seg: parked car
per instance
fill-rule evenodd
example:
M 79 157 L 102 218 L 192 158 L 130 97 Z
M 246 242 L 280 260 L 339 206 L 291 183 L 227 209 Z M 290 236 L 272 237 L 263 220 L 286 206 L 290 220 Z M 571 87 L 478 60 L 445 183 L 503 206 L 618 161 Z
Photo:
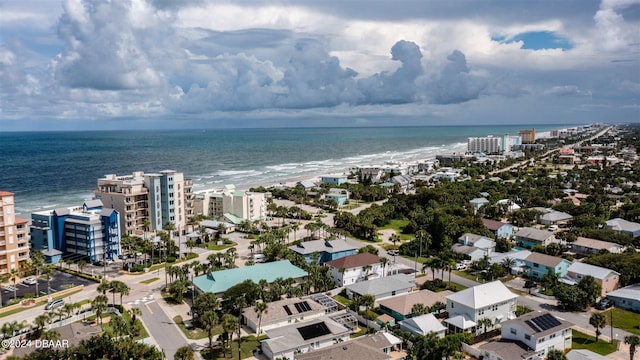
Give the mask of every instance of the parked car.
M 603 298 L 596 306 L 596 309 L 601 310 L 605 310 L 613 306 L 613 302 L 607 298 Z
M 558 230 L 558 226 L 556 225 L 550 225 L 548 229 L 550 231 L 554 231 Z
M 524 288 L 533 288 L 537 287 L 537 283 L 536 282 L 531 280 L 527 280 L 525 283 Z
M 22 282 L 26 285 L 33 285 L 37 283 L 37 279 L 34 277 L 30 277 L 23 279 L 23 281 Z
M 260 253 L 255 253 L 252 258 L 255 263 L 263 263 L 266 261 L 266 257 L 264 254 Z
M 388 250 L 387 253 L 388 255 L 395 256 L 399 254 L 397 250 L 391 249 L 392 250 Z
M 462 263 L 458 263 L 457 265 L 456 263 L 456 270 L 463 270 L 467 268 L 467 265 Z
M 65 303 L 63 299 L 56 299 L 45 305 L 45 310 L 50 310 L 63 306 Z

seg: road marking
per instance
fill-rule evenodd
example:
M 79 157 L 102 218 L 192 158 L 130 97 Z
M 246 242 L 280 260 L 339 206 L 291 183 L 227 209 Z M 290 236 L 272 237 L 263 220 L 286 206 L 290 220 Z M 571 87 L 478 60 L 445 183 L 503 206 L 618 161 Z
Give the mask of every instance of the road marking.
M 156 301 L 154 300 L 146 302 L 143 304 L 147 305 L 151 303 L 154 303 Z
M 151 314 L 153 315 L 153 312 L 148 304 L 145 304 L 146 307 L 150 313 Z

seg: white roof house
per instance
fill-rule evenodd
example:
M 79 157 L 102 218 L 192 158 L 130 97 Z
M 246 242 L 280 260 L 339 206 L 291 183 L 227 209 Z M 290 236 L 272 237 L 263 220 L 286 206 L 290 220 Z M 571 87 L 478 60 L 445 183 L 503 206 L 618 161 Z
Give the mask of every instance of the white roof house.
M 640 223 L 631 222 L 621 218 L 616 218 L 606 221 L 606 227 L 613 230 L 617 231 L 621 233 L 629 235 L 633 237 L 640 236 Z
M 425 314 L 420 316 L 410 318 L 399 322 L 400 328 L 401 330 L 410 332 L 417 335 L 426 335 L 432 332 L 436 333 L 440 338 L 444 337 L 446 331 L 446 327 L 441 324 L 435 317 L 433 314 Z
M 453 332 L 457 332 L 461 330 L 467 330 L 467 328 L 451 328 L 456 317 L 461 316 L 466 320 L 470 320 L 477 323 L 479 319 L 485 318 L 489 319 L 496 325 L 505 320 L 514 318 L 515 316 L 517 294 L 512 293 L 501 281 L 495 281 L 489 283 L 478 285 L 447 296 L 447 311 L 451 317 L 445 321 L 450 325 L 449 330 Z
M 410 275 L 402 274 L 398 274 L 396 275 L 388 276 L 371 280 L 363 281 L 352 284 L 345 287 L 347 294 L 350 299 L 367 294 L 375 295 L 377 301 L 378 300 L 397 295 L 408 293 L 415 287 L 415 277 Z
M 583 276 L 591 276 L 598 280 L 603 280 L 612 275 L 620 275 L 619 273 L 613 270 L 606 268 L 575 261 L 567 269 L 569 273 L 579 274 Z
M 640 312 L 640 284 L 634 284 L 616 290 L 611 292 L 607 294 L 607 297 L 611 299 L 616 305 L 614 306 L 638 312 Z

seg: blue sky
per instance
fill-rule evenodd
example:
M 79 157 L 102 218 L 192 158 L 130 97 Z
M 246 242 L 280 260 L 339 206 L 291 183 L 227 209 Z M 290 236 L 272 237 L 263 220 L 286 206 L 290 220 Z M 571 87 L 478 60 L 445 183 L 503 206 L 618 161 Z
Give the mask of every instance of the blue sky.
M 106 1 L 97 0 L 0 0 L 0 130 L 121 129 L 251 126 L 356 126 L 640 122 L 640 0 L 488 1 L 377 0 L 279 1 L 136 0 Z

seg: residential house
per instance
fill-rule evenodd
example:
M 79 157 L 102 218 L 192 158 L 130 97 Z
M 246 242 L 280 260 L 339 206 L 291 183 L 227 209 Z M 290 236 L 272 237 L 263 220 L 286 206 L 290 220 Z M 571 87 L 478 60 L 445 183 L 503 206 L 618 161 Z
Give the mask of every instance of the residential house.
M 593 254 L 597 254 L 603 251 L 606 251 L 610 253 L 621 253 L 626 249 L 622 245 L 610 242 L 599 240 L 583 237 L 578 237 L 575 241 L 571 243 L 571 247 L 573 252 L 579 255 L 587 256 Z
M 306 271 L 295 266 L 288 260 L 282 260 L 280 261 L 272 262 L 237 268 L 228 269 L 211 272 L 193 279 L 193 283 L 199 292 L 210 292 L 220 296 L 229 288 L 238 284 L 246 280 L 252 280 L 255 284 L 261 280 L 265 280 L 270 284 L 278 278 L 286 279 L 291 278 L 301 283 L 308 275 Z
M 404 320 L 416 316 L 412 312 L 414 305 L 421 304 L 428 308 L 432 307 L 439 302 L 446 305 L 446 296 L 454 293 L 448 290 L 440 292 L 434 292 L 426 289 L 424 290 L 417 291 L 395 296 L 379 301 L 379 310 L 391 316 L 398 321 Z
M 345 205 L 349 198 L 349 191 L 345 189 L 339 188 L 331 188 L 328 193 L 327 192 L 324 196 L 326 201 L 333 201 L 339 206 Z
M 321 179 L 321 183 L 326 184 L 339 186 L 340 185 L 347 182 L 347 176 L 322 176 Z
M 456 181 L 460 176 L 461 178 L 461 170 L 452 168 L 444 167 L 445 168 L 440 168 L 438 171 L 433 174 L 432 179 L 435 180 L 439 180 L 444 179 L 450 181 Z
M 567 213 L 561 212 L 546 208 L 534 208 L 542 213 L 538 218 L 538 222 L 543 225 L 563 225 L 573 218 L 573 216 Z
M 489 202 L 490 201 L 483 197 L 479 197 L 481 198 L 475 198 L 470 200 L 469 202 L 473 207 L 476 212 L 483 206 L 489 203 Z
M 616 218 L 606 221 L 606 228 L 611 229 L 630 236 L 635 237 L 640 236 L 640 223 L 631 222 L 621 218 Z
M 607 298 L 611 299 L 614 303 L 616 307 L 625 309 L 640 313 L 640 284 L 634 284 L 613 291 L 607 294 Z
M 382 360 L 391 359 L 390 353 L 401 345 L 402 341 L 391 333 L 385 332 L 378 332 L 378 333 L 355 338 L 346 342 L 341 342 L 325 348 L 306 353 L 299 354 L 295 354 L 295 360 L 335 360 L 339 359 L 360 360 Z
M 539 279 L 550 272 L 557 275 L 561 278 L 567 275 L 568 268 L 571 263 L 568 260 L 557 257 L 535 252 L 532 252 L 524 261 L 528 270 L 528 276 Z
M 595 281 L 601 285 L 601 292 L 600 296 L 604 297 L 610 292 L 618 288 L 620 273 L 609 269 L 580 262 L 574 261 L 568 268 L 566 277 L 559 279 L 562 281 L 571 285 L 576 284 L 586 276 L 592 276 L 595 280 Z
M 321 264 L 347 256 L 356 254 L 357 248 L 347 243 L 346 239 L 335 240 L 329 241 L 321 239 L 320 240 L 316 240 L 301 242 L 299 244 L 290 246 L 287 248 L 303 256 L 307 262 L 311 262 L 314 257 L 314 253 L 316 253 L 320 256 L 318 260 Z
M 521 207 L 509 199 L 501 199 L 496 202 L 496 205 L 503 206 L 504 206 L 507 212 L 511 213 L 517 211 L 521 209 Z
M 520 342 L 530 349 L 538 357 L 542 359 L 553 349 L 564 351 L 571 348 L 572 342 L 572 323 L 557 318 L 548 312 L 532 312 L 517 318 L 503 322 L 501 332 L 501 339 L 503 340 Z M 487 350 L 484 346 L 480 346 L 480 350 Z M 498 359 L 494 356 L 489 356 L 490 359 Z
M 409 175 L 398 175 L 391 178 L 390 182 L 396 185 L 396 184 L 400 186 L 400 187 L 403 191 L 407 191 L 411 188 L 411 184 L 413 181 L 413 177 Z
M 293 359 L 295 355 L 301 354 L 328 347 L 339 342 L 345 342 L 349 340 L 349 336 L 350 330 L 328 317 L 323 317 L 267 330 L 268 339 L 261 341 L 261 348 L 267 359 L 274 360 L 278 358 L 286 358 Z
M 517 295 L 513 293 L 500 281 L 496 281 L 479 285 L 446 296 L 447 302 L 447 311 L 450 317 L 445 320 L 450 333 L 455 333 L 467 331 L 475 332 L 479 320 L 485 318 L 489 319 L 496 325 L 505 320 L 511 319 L 515 317 Z
M 325 265 L 329 267 L 329 275 L 336 283 L 340 287 L 360 281 L 364 281 L 385 276 L 381 260 L 378 256 L 366 252 L 340 258 L 332 261 L 326 262 Z
M 503 264 L 506 260 L 510 260 L 513 263 L 510 267 L 510 273 L 513 275 L 520 275 L 528 272 L 528 268 L 524 260 L 529 256 L 532 252 L 528 250 L 518 250 L 514 249 L 509 252 L 505 253 L 495 253 L 490 256 L 489 262 L 492 264 L 496 263 Z
M 538 245 L 543 246 L 547 246 L 552 243 L 559 243 L 555 236 L 553 232 L 538 229 L 529 227 L 522 227 L 515 235 L 515 241 L 517 246 L 528 248 L 532 248 Z
M 359 169 L 360 174 L 363 179 L 369 179 L 373 183 L 379 183 L 385 174 L 384 170 L 379 167 L 363 167 Z
M 452 246 L 452 251 L 458 253 L 468 256 L 473 261 L 479 260 L 485 256 L 490 256 L 495 250 L 496 243 L 491 239 L 480 235 L 470 233 L 466 233 L 459 238 L 458 239 L 458 243 Z
M 354 283 L 346 286 L 345 289 L 348 297 L 351 299 L 368 294 L 373 295 L 376 299 L 376 305 L 378 301 L 393 296 L 409 293 L 415 286 L 415 279 L 414 275 L 400 274 Z
M 303 181 L 301 181 L 296 184 L 297 187 L 301 188 L 306 191 L 309 191 L 314 189 L 317 188 L 317 184 L 315 182 L 307 180 Z
M 485 226 L 492 232 L 494 233 L 496 238 L 505 238 L 509 239 L 509 238 L 513 237 L 514 232 L 513 225 L 499 221 L 488 219 L 483 218 L 482 221 Z
M 255 310 L 255 306 L 251 306 L 242 310 L 242 320 L 243 324 L 257 334 L 259 326 L 261 333 L 271 329 L 285 326 L 290 324 L 321 317 L 326 314 L 327 308 L 310 298 L 289 298 L 278 301 L 267 303 L 267 310 L 259 314 Z
M 443 338 L 445 335 L 447 328 L 432 314 L 424 314 L 419 316 L 413 317 L 399 322 L 400 330 L 412 333 L 412 334 L 422 336 L 426 335 L 432 332 L 436 334 L 438 337 Z
M 501 339 L 496 341 L 490 341 L 479 346 L 479 351 L 483 360 L 542 360 L 534 351 L 523 343 L 519 341 Z

